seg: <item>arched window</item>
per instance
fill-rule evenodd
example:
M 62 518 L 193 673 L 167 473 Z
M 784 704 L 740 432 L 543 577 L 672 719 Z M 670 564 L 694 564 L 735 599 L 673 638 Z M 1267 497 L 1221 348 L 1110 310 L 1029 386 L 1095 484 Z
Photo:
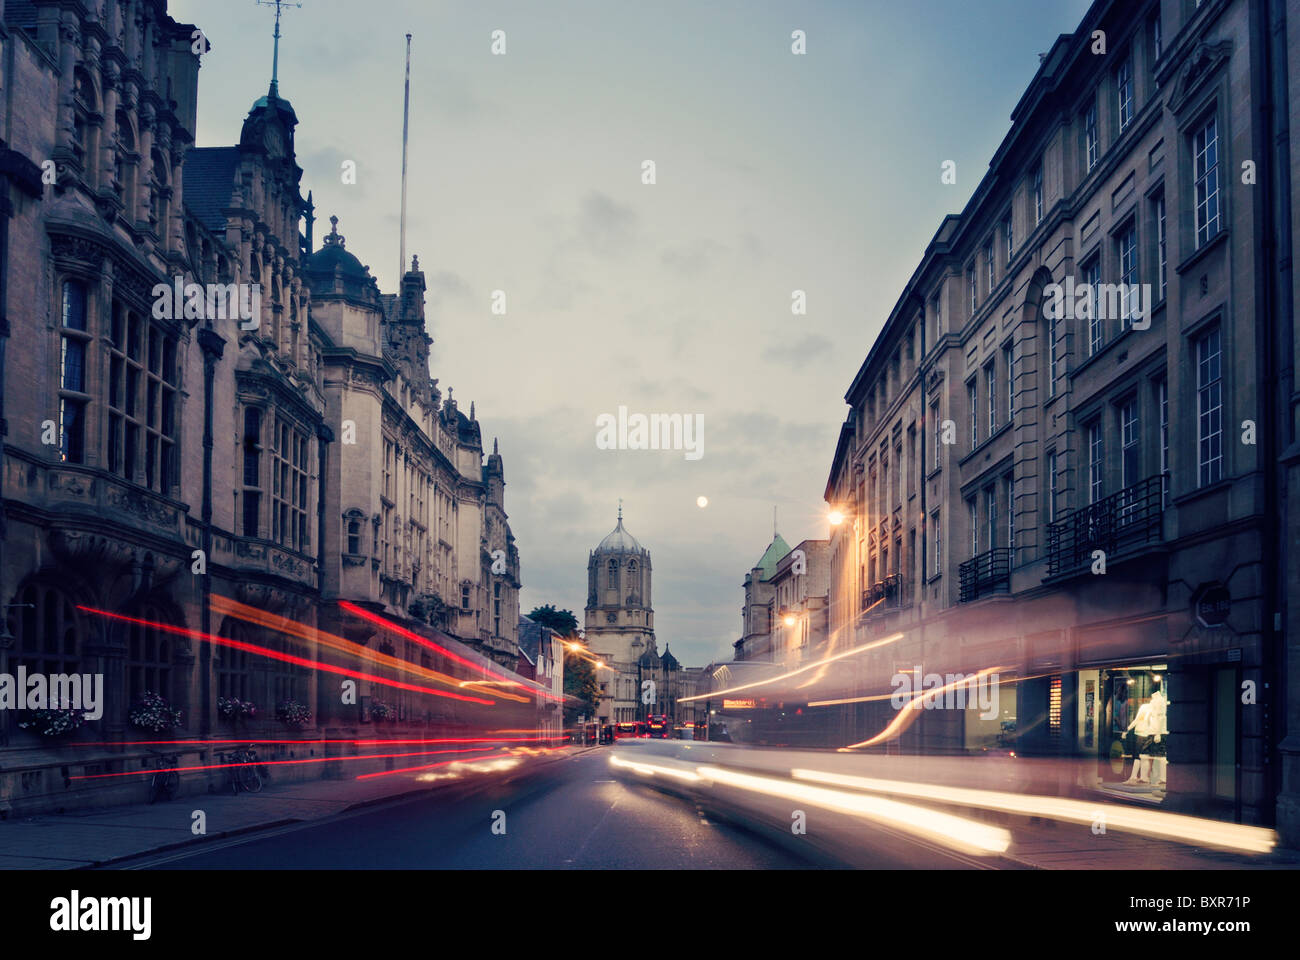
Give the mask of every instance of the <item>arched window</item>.
M 153 692 L 172 702 L 175 696 L 171 685 L 175 635 L 146 624 L 131 622 L 124 624 L 126 633 L 128 689 L 130 702 L 135 702 L 146 692 Z M 161 609 L 149 604 L 143 604 L 134 608 L 130 615 L 135 619 L 152 623 L 167 623 L 170 618 Z
M 608 563 L 608 586 L 612 589 L 617 589 L 618 585 L 618 565 L 617 561 L 611 559 Z
M 243 701 L 251 701 L 253 695 L 249 660 L 254 656 L 245 650 L 214 643 L 213 656 L 218 682 L 218 698 L 237 698 Z M 251 632 L 247 625 L 227 617 L 218 633 L 222 637 L 247 642 L 256 642 L 255 638 L 247 634 Z M 264 709 L 269 705 L 257 703 L 258 709 Z
M 70 598 L 57 588 L 42 584 L 31 584 L 20 593 L 12 609 L 15 615 L 11 621 L 11 629 L 15 634 L 16 663 L 25 667 L 28 672 L 50 674 L 80 672 L 80 657 L 81 645 L 86 633 L 84 621 Z

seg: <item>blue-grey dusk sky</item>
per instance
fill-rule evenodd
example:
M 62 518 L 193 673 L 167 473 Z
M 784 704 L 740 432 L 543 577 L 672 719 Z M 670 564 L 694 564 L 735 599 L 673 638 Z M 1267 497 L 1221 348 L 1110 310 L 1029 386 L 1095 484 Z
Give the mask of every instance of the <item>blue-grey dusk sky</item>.
M 466 408 L 475 401 L 486 444 L 499 437 L 506 470 L 506 505 L 522 560 L 522 610 L 550 602 L 583 616 L 588 552 L 614 525 L 618 497 L 625 499 L 625 525 L 652 554 L 657 638 L 688 666 L 728 657 L 739 634 L 743 577 L 771 541 L 773 505 L 788 543 L 828 535 L 822 496 L 849 383 L 943 216 L 965 205 L 1009 126 L 1009 114 L 1058 34 L 1073 31 L 1089 5 L 1085 0 L 944 0 L 777 3 L 584 0 L 306 1 L 283 15 L 279 81 L 298 116 L 297 156 L 318 208 L 317 243 L 335 214 L 348 245 L 390 293 L 397 275 L 404 34 L 413 33 L 407 248 L 427 274 L 433 374 Z M 170 13 L 201 28 L 213 46 L 200 71 L 198 146 L 236 144 L 243 118 L 270 81 L 273 12 L 249 0 L 172 0 Z M 703 458 L 689 462 L 680 451 L 597 450 L 595 418 L 622 405 L 632 412 L 703 414 Z M 940 184 L 942 161 L 956 161 L 957 185 Z M 807 293 L 807 315 L 791 315 L 791 292 Z M 806 55 L 791 54 L 793 30 L 806 32 Z M 490 311 L 493 290 L 506 293 L 506 315 Z M 505 31 L 505 55 L 490 52 L 494 30 Z M 356 161 L 357 183 L 340 182 L 346 160 Z M 656 164 L 656 184 L 641 183 L 645 159 Z

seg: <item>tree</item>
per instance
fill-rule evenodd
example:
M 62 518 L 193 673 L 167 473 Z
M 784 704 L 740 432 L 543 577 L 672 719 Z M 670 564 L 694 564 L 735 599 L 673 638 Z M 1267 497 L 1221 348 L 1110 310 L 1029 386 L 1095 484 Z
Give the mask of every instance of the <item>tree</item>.
M 566 724 L 575 722 L 578 716 L 594 718 L 599 702 L 599 683 L 596 676 L 592 655 L 583 646 L 573 650 L 572 644 L 580 643 L 577 619 L 571 610 L 561 610 L 549 604 L 534 608 L 527 617 L 555 631 L 565 643 L 564 674 L 564 686 L 565 698 L 564 717 Z
M 578 621 L 571 610 L 559 610 L 550 604 L 540 607 L 536 607 L 528 614 L 528 618 L 552 629 L 563 639 L 568 639 L 576 636 L 578 632 Z
M 566 648 L 564 663 L 564 684 L 565 700 L 564 715 L 566 723 L 573 723 L 579 715 L 594 719 L 599 700 L 599 686 L 590 653 L 583 648 L 576 651 Z

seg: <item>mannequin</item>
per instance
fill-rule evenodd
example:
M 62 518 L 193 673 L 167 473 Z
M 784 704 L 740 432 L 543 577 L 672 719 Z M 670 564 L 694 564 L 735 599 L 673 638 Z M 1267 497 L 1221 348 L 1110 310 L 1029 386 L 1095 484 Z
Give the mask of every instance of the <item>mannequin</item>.
M 1158 784 L 1165 780 L 1165 762 L 1163 756 L 1153 756 L 1151 752 L 1152 744 L 1159 744 L 1167 733 L 1167 702 L 1159 687 L 1160 678 L 1156 677 L 1154 682 L 1157 688 L 1149 701 L 1141 706 L 1133 722 L 1129 725 L 1128 730 L 1136 733 L 1138 742 L 1136 751 L 1138 755 L 1134 763 L 1133 772 L 1125 784 Z

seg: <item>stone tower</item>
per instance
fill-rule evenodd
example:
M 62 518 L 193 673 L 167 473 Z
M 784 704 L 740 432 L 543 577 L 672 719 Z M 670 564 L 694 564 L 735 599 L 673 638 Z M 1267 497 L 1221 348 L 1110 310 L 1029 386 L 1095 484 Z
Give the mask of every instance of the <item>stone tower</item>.
M 588 597 L 585 613 L 585 635 L 589 648 L 617 662 L 636 664 L 644 653 L 655 650 L 654 627 L 651 590 L 652 574 L 650 555 L 624 527 L 620 503 L 617 525 L 590 554 L 588 568 Z

